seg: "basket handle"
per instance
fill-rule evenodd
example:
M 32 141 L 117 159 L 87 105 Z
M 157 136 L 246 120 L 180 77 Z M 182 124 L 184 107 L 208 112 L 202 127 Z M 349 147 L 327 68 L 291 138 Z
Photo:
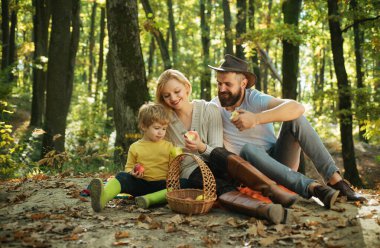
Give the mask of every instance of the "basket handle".
M 197 156 L 193 154 L 189 153 L 182 153 L 173 159 L 169 165 L 169 167 L 166 184 L 168 191 L 176 190 L 180 189 L 180 165 L 183 157 L 189 156 L 193 158 L 197 163 L 200 168 L 202 176 L 203 184 L 203 194 L 205 200 L 211 199 L 215 199 L 216 195 L 216 186 L 215 179 L 211 171 L 205 163 Z

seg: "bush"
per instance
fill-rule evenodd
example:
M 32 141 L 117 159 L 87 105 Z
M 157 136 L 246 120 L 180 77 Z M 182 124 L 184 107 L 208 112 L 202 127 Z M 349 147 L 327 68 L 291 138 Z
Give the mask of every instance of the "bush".
M 5 179 L 11 177 L 13 177 L 20 168 L 24 167 L 24 165 L 16 162 L 15 157 L 21 149 L 16 143 L 12 135 L 12 125 L 7 124 L 4 120 L 7 120 L 9 115 L 14 114 L 9 108 L 8 103 L 4 101 L 0 101 L 1 118 L 0 123 L 0 165 L 1 163 L 0 172 L 0 179 Z

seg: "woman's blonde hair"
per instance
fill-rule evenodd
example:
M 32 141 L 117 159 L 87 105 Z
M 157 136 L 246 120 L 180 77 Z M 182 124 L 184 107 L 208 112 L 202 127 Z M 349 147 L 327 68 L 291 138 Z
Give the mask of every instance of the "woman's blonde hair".
M 156 103 L 146 103 L 141 106 L 139 110 L 138 117 L 138 124 L 140 129 L 147 128 L 153 124 L 153 123 L 157 122 L 163 125 L 167 125 L 170 121 L 170 117 L 168 112 L 164 106 L 160 104 Z
M 158 80 L 157 88 L 156 89 L 156 102 L 157 102 L 165 106 L 167 106 L 167 105 L 164 100 L 162 95 L 162 91 L 165 85 L 169 80 L 174 79 L 181 83 L 186 87 L 188 87 L 189 91 L 189 96 L 191 93 L 191 89 L 192 89 L 190 81 L 183 75 L 180 71 L 172 69 L 168 69 L 161 74 Z

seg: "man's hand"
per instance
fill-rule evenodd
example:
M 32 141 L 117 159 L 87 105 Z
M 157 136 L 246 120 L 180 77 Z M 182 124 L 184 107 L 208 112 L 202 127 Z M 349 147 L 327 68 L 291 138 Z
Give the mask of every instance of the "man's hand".
M 230 121 L 236 126 L 236 128 L 240 131 L 241 131 L 255 127 L 258 124 L 260 124 L 259 121 L 258 115 L 248 111 L 242 110 L 236 110 L 239 114 Z

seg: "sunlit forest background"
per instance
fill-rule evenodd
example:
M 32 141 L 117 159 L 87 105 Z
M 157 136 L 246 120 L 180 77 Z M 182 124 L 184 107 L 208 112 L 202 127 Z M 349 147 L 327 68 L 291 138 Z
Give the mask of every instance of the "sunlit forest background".
M 355 156 L 354 145 L 361 144 L 378 148 L 380 144 L 380 0 L 348 0 L 344 1 L 324 0 L 307 1 L 297 0 L 192 0 L 187 1 L 129 0 L 53 0 L 1 0 L 1 7 L 0 142 L 0 178 L 25 176 L 35 173 L 60 173 L 115 172 L 122 169 L 129 145 L 140 137 L 136 124 L 137 109 L 146 101 L 153 101 L 157 78 L 165 69 L 172 68 L 182 71 L 192 82 L 192 99 L 211 99 L 217 94 L 214 74 L 206 65 L 219 65 L 226 53 L 233 54 L 250 62 L 251 68 L 258 77 L 256 89 L 277 97 L 297 99 L 307 107 L 306 115 L 326 143 L 331 142 L 338 144 L 345 168 L 344 176 L 354 184 L 360 186 L 362 182 L 356 166 L 361 163 Z

